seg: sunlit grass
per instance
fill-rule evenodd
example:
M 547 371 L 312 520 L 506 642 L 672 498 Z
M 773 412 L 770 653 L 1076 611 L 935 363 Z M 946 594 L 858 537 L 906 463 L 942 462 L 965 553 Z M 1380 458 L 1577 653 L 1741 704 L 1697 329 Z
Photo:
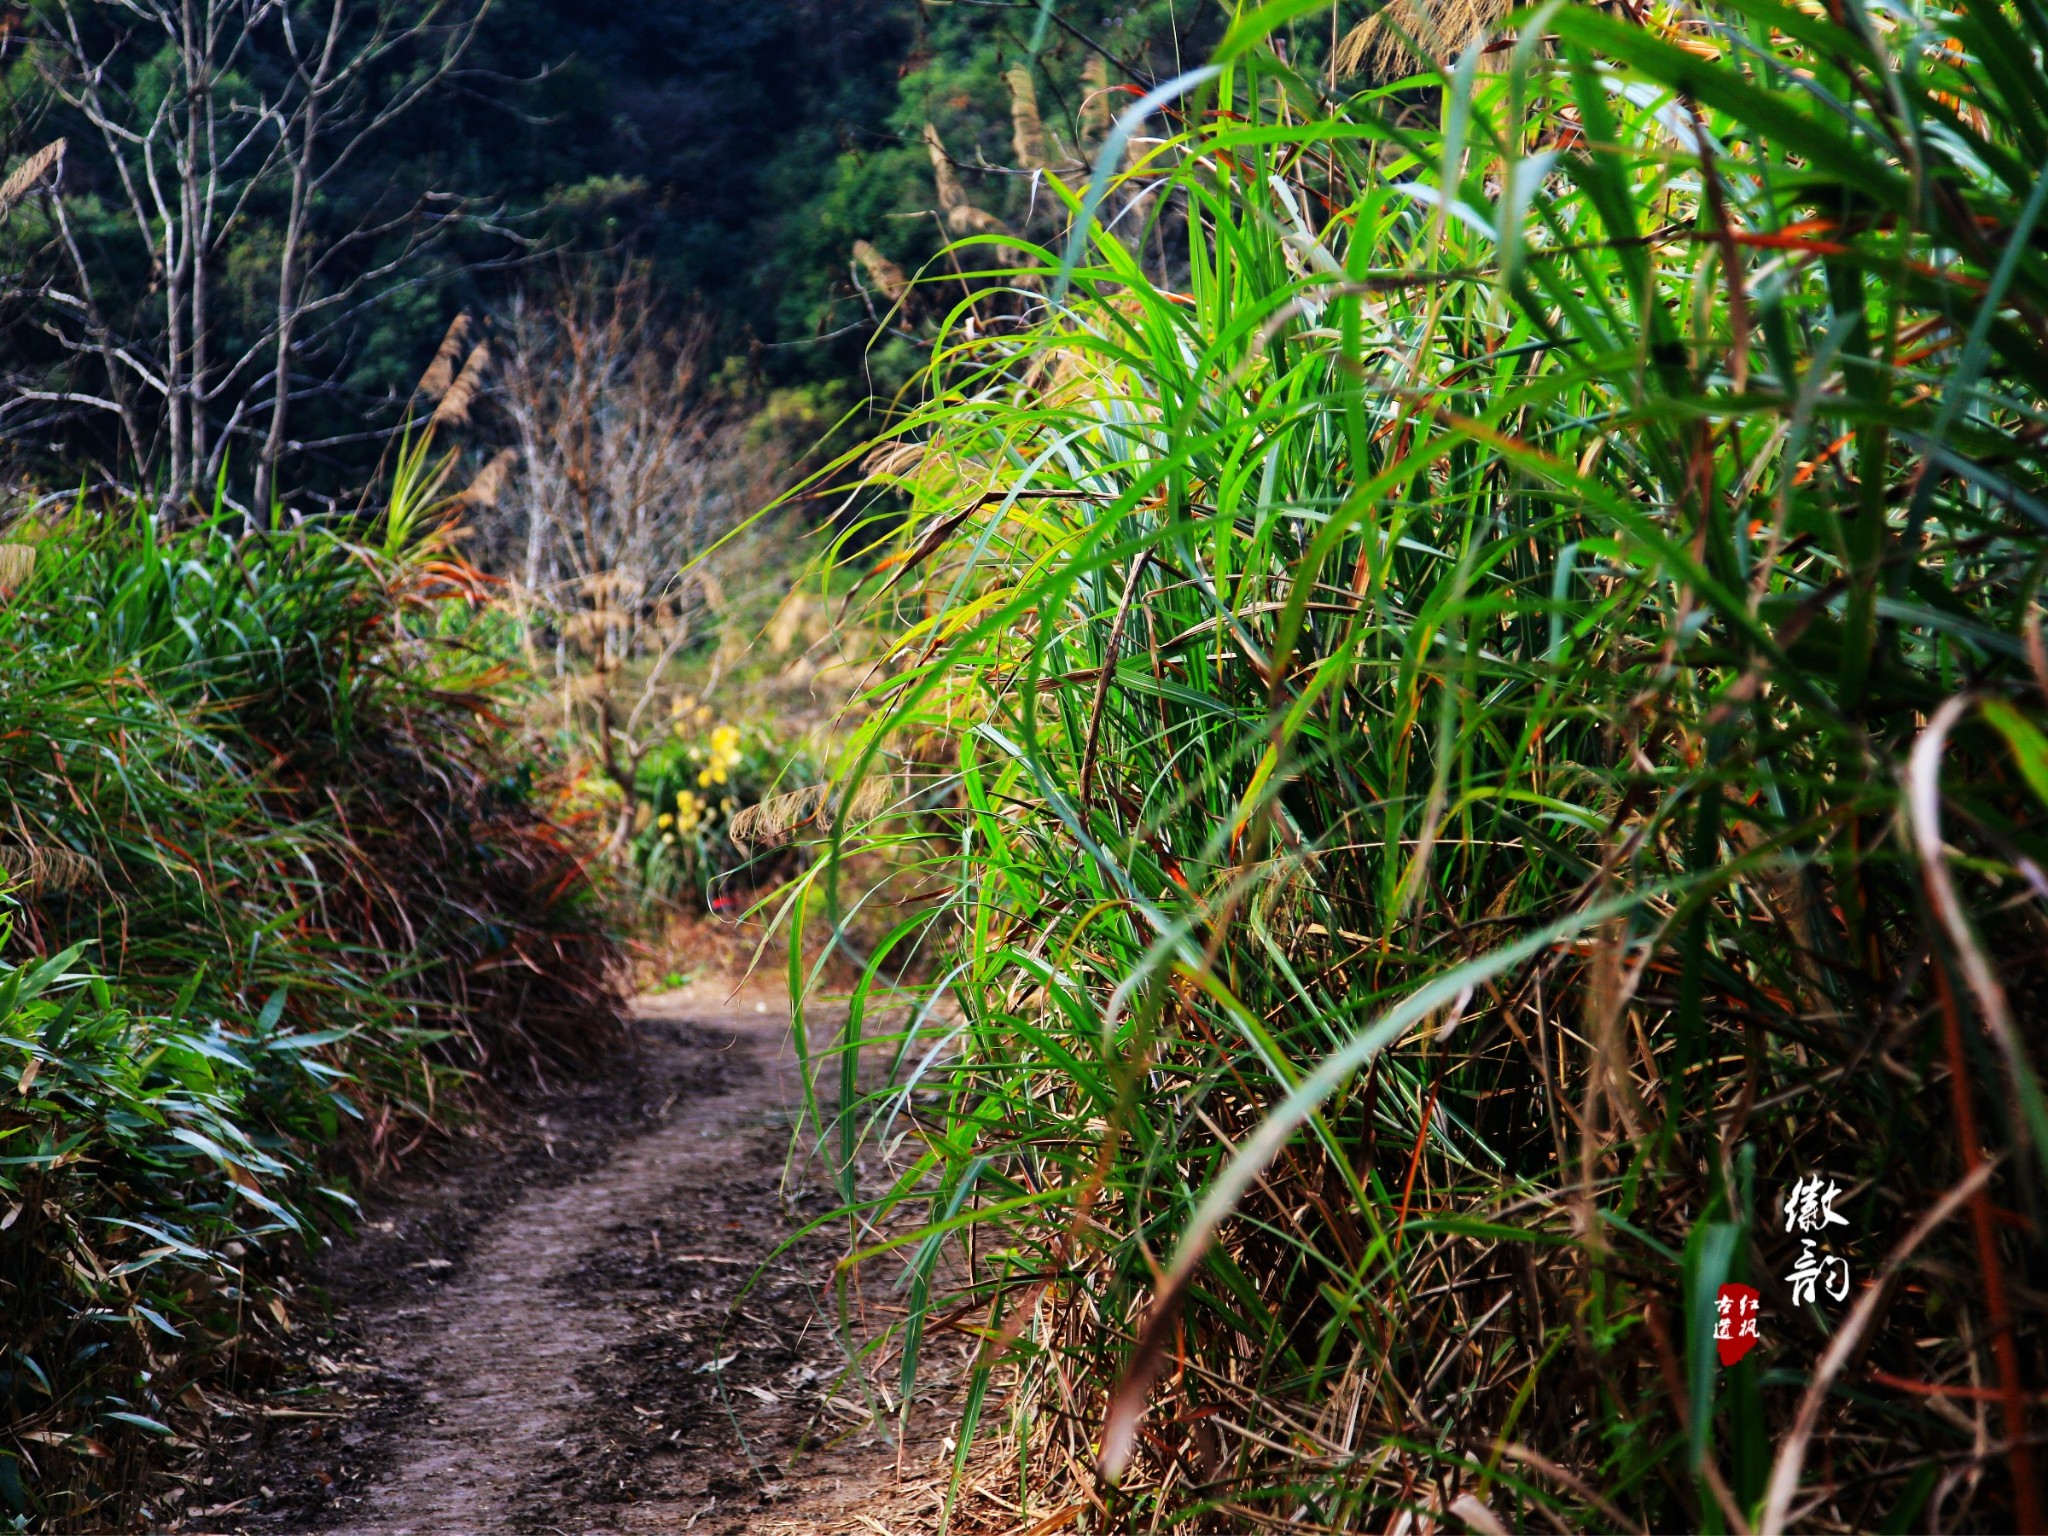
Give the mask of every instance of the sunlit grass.
M 987 1339 L 960 1444 L 1003 1438 L 1031 1509 L 1082 1498 L 1095 1528 L 1360 1527 L 1477 1498 L 1503 1523 L 1722 1529 L 1786 1519 L 1834 1528 L 1994 1525 L 2038 1515 L 2022 1388 L 2039 1366 L 2041 1091 L 2013 1000 L 2038 991 L 2047 665 L 2040 652 L 2044 118 L 2048 21 L 2033 6 L 1815 14 L 1757 3 L 1630 24 L 1580 6 L 1545 10 L 1504 62 L 1332 101 L 1265 48 L 1254 16 L 1121 181 L 1181 244 L 1168 257 L 1092 226 L 1078 265 L 1048 255 L 1016 323 L 963 306 L 918 406 L 869 473 L 915 509 L 874 592 L 901 637 L 868 734 L 866 772 L 896 771 L 893 811 L 833 846 L 881 846 L 938 894 L 874 961 L 877 985 L 917 954 L 946 1008 L 899 1039 L 900 1072 L 859 1081 L 864 1011 L 810 1056 L 844 1107 L 821 1128 L 842 1163 L 886 1151 L 900 1177 L 887 1209 L 855 1218 L 854 1247 L 902 1270 L 906 1383 L 934 1318 Z M 1798 1251 L 1775 1209 L 1792 1178 L 1821 1170 L 1842 1182 L 1860 1285 L 1986 1149 L 2000 1169 L 1910 1256 L 1864 1344 L 1859 1374 L 1794 1423 L 1841 1308 L 1793 1308 L 1782 1278 Z M 1764 1290 L 1768 1347 L 1725 1373 L 1713 1358 L 1714 1293 L 1729 1279 Z M 1929 1399 L 1977 1381 L 1989 1449 Z M 823 860 L 805 910 L 847 911 L 858 898 Z M 907 1248 L 878 1223 L 915 1212 L 932 1236 Z

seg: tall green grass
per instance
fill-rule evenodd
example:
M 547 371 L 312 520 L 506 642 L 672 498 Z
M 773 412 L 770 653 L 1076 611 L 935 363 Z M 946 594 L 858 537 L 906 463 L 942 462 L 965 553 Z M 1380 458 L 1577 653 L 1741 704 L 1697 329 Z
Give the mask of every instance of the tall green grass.
M 805 1041 L 854 1219 L 851 1264 L 894 1273 L 905 1400 L 940 1324 L 979 1338 L 956 1464 L 1088 1529 L 1382 1529 L 1402 1511 L 1524 1528 L 2037 1528 L 2047 1137 L 2032 1010 L 2042 992 L 2048 665 L 2040 630 L 2048 363 L 2048 15 L 2032 0 L 1936 7 L 1735 0 L 1706 9 L 1543 7 L 1445 70 L 1343 96 L 1288 69 L 1268 39 L 1302 4 L 1247 10 L 1215 61 L 1071 202 L 1081 236 L 1012 290 L 958 310 L 918 405 L 867 475 L 913 508 L 874 595 L 901 635 L 858 771 L 896 774 L 892 813 L 832 842 L 881 849 L 934 894 L 876 955 L 844 1032 Z M 1777 1210 L 1795 1177 L 1835 1177 L 1854 1291 L 1794 1307 L 1785 1279 L 1801 1249 Z M 1730 1280 L 1762 1290 L 1764 1347 L 1724 1372 L 1713 1350 L 1716 1289 Z M 933 1004 L 900 1030 L 863 1001 L 919 956 Z M 795 894 L 804 910 L 847 914 L 862 898 L 828 857 Z M 893 1184 L 857 1203 L 856 1167 L 880 1156 Z
M 0 606 L 0 862 L 8 872 L 0 1010 L 0 1519 L 84 1531 L 163 1523 L 174 1508 L 176 1455 L 206 1423 L 205 1397 L 259 1374 L 288 1313 L 293 1258 L 348 1215 L 351 1177 L 382 1168 L 484 1079 L 552 1069 L 584 1059 L 607 1032 L 615 954 L 573 837 L 550 823 L 497 712 L 518 684 L 480 579 L 421 528 L 382 549 L 354 543 L 350 526 L 244 532 L 237 517 L 165 533 L 146 512 L 82 507 L 51 525 L 10 529 L 34 566 Z

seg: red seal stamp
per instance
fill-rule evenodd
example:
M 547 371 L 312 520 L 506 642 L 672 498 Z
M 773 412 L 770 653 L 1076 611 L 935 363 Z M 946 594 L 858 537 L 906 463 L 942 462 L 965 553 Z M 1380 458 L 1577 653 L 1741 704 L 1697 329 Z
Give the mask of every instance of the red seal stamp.
M 1760 1293 L 1749 1285 L 1730 1283 L 1719 1287 L 1716 1302 L 1717 1314 L 1715 1332 L 1716 1348 L 1720 1363 L 1725 1367 L 1736 1365 L 1759 1341 Z

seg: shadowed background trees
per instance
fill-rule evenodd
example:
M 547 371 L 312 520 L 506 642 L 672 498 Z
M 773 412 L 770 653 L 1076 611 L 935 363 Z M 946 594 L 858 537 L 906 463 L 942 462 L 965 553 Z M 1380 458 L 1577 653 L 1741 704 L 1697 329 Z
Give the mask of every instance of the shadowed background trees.
M 42 479 L 150 480 L 172 500 L 226 477 L 231 501 L 254 506 L 283 491 L 307 507 L 357 494 L 412 394 L 418 368 L 457 311 L 471 311 L 486 336 L 519 294 L 551 294 L 632 265 L 667 324 L 702 330 L 700 382 L 736 405 L 795 390 L 787 408 L 823 426 L 863 400 L 891 398 L 925 361 L 920 323 L 950 300 L 938 289 L 911 312 L 892 305 L 888 273 L 915 273 L 961 232 L 1046 225 L 1058 206 L 1035 171 L 1073 161 L 1098 138 L 1117 102 L 1201 54 L 1221 15 L 1194 3 L 922 6 L 903 0 L 790 0 L 740 7 L 690 0 L 544 6 L 539 0 L 381 0 L 371 7 L 306 0 L 35 0 L 0 11 L 0 161 L 10 168 L 60 138 L 67 150 L 0 227 L 0 456 Z M 483 459 L 517 436 L 496 420 Z

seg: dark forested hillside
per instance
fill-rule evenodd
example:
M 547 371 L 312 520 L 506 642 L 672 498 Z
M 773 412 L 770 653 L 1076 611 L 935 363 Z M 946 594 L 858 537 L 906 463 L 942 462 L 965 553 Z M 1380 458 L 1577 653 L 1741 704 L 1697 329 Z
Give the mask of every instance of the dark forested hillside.
M 1198 3 L 920 5 L 901 0 L 788 0 L 738 7 L 707 0 L 644 0 L 563 7 L 513 0 L 486 36 L 492 68 L 506 75 L 552 52 L 564 61 L 529 88 L 516 154 L 486 112 L 467 123 L 479 184 L 508 174 L 557 239 L 582 252 L 620 243 L 652 261 L 658 279 L 671 293 L 700 296 L 743 339 L 779 344 L 790 355 L 761 363 L 775 381 L 851 377 L 872 329 L 856 326 L 847 345 L 822 344 L 867 315 L 848 273 L 854 241 L 866 239 L 903 265 L 926 260 L 941 247 L 924 125 L 935 124 L 979 204 L 1014 219 L 1031 204 L 1027 178 L 1016 177 L 1008 69 L 1031 64 L 1054 143 L 1080 144 L 1090 58 L 1099 58 L 1101 82 L 1152 84 L 1213 31 L 1219 12 Z
M 228 480 L 232 496 L 347 492 L 360 483 L 448 320 L 465 308 L 489 321 L 516 291 L 560 283 L 565 271 L 642 264 L 671 316 L 709 319 L 711 377 L 731 391 L 802 387 L 807 418 L 900 388 L 924 361 L 914 323 L 884 335 L 855 246 L 912 271 L 969 228 L 936 185 L 927 124 L 950 159 L 977 229 L 1044 223 L 1055 201 L 1019 164 L 1012 99 L 1019 65 L 1033 83 L 1049 165 L 1076 163 L 1124 89 L 1160 78 L 1213 33 L 1217 13 L 1192 3 L 924 6 L 903 0 L 785 0 L 741 6 L 691 0 L 559 5 L 539 0 L 388 1 L 336 11 L 223 0 L 199 12 L 89 0 L 36 0 L 4 12 L 0 158 L 10 165 L 62 137 L 63 161 L 0 225 L 0 318 L 9 388 L 0 436 L 7 458 L 47 473 L 88 463 L 117 478 L 159 477 L 176 490 Z
M 461 126 L 468 178 L 505 185 L 557 246 L 584 254 L 615 248 L 650 260 L 660 283 L 674 295 L 698 297 L 743 335 L 775 339 L 830 282 L 820 268 L 844 264 L 801 238 L 791 244 L 839 178 L 842 155 L 857 161 L 891 145 L 898 79 L 916 38 L 916 8 L 889 0 L 789 0 L 740 7 L 703 0 L 640 0 L 560 6 L 513 0 L 489 29 L 482 52 L 486 67 L 508 78 L 552 58 L 544 75 L 528 84 L 465 105 Z

